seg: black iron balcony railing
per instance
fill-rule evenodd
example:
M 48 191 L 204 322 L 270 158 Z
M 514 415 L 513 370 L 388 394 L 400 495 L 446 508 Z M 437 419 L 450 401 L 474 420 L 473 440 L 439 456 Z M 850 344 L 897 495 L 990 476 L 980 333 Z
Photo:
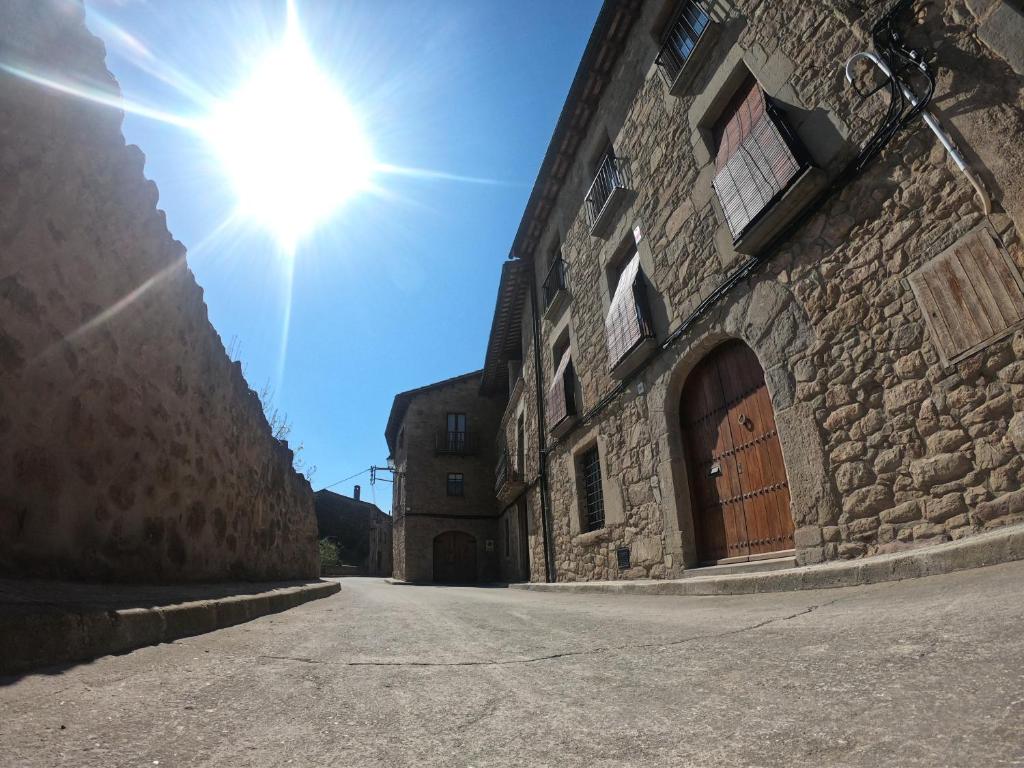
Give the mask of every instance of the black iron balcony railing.
M 594 227 L 614 190 L 626 188 L 625 179 L 619 159 L 609 152 L 602 161 L 599 167 L 594 180 L 585 199 L 589 225 Z
M 507 450 L 503 450 L 500 454 L 495 469 L 495 493 L 501 495 L 503 491 L 516 490 L 515 486 L 521 482 L 521 474 L 509 459 Z
M 567 265 L 564 259 L 559 256 L 553 262 L 543 284 L 545 301 L 545 308 L 550 307 L 560 292 L 568 290 Z
M 472 455 L 477 452 L 477 442 L 475 434 L 467 431 L 446 431 L 442 430 L 435 435 L 435 453 Z
M 709 25 L 709 15 L 700 3 L 693 0 L 686 0 L 682 5 L 676 18 L 667 28 L 662 41 L 662 46 L 655 62 L 664 69 L 670 83 L 674 81 L 696 47 L 698 41 Z

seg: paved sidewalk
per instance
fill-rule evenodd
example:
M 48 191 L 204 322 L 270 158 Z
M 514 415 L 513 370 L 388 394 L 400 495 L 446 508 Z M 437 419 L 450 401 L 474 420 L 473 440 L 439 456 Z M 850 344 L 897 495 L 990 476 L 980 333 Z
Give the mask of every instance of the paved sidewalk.
M 89 584 L 56 581 L 0 579 L 0 674 L 14 674 L 42 666 L 88 659 L 207 632 L 287 609 L 336 592 L 341 588 L 335 581 L 159 585 Z
M 665 580 L 640 579 L 636 580 L 512 584 L 513 589 L 549 592 L 630 594 L 692 596 L 729 595 L 841 588 L 945 574 L 1024 559 L 1024 525 L 1016 525 L 946 543 L 877 556 L 810 566 L 760 571 L 756 570 L 757 563 L 751 563 L 751 572 L 701 575 L 704 569 L 693 569 L 683 579 Z

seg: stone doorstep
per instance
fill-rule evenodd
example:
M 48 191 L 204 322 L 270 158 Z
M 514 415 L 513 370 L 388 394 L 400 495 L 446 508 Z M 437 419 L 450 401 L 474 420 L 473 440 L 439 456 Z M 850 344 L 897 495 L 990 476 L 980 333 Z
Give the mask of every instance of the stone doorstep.
M 698 575 L 672 580 L 605 581 L 545 583 L 524 583 L 509 585 L 514 589 L 551 592 L 694 596 L 709 595 L 731 595 L 849 587 L 936 575 L 1024 559 L 1024 525 L 1014 525 L 954 541 L 905 551 L 843 561 L 764 572 L 705 576 Z
M 685 569 L 681 577 L 689 579 L 736 574 L 747 574 L 792 569 L 796 567 L 796 558 L 790 555 L 781 557 L 715 565 L 702 566 Z
M 39 591 L 40 582 L 25 582 L 33 587 L 33 599 L 0 603 L 0 675 L 15 675 L 51 665 L 89 660 L 103 655 L 124 653 L 143 646 L 164 643 L 241 623 L 337 593 L 341 586 L 336 580 L 293 585 L 266 584 L 263 591 L 154 605 L 126 606 L 132 588 L 110 584 L 111 602 L 103 605 L 103 585 L 89 585 L 89 599 L 77 604 L 57 596 L 50 602 Z M 194 585 L 182 585 L 182 595 L 192 596 L 203 589 Z M 142 586 L 138 602 L 146 603 L 148 589 Z M 209 585 L 214 593 L 223 592 L 222 585 Z M 7 592 L 17 582 L 4 581 Z M 56 590 L 65 585 L 53 581 Z

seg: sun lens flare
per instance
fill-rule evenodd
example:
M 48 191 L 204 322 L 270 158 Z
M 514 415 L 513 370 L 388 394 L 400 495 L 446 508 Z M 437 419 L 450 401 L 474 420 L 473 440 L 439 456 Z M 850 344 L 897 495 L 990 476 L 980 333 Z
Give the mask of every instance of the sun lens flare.
M 247 82 L 234 95 L 214 107 L 202 131 L 237 195 L 240 214 L 267 229 L 287 252 L 294 252 L 299 241 L 338 210 L 352 195 L 369 187 L 374 165 L 371 148 L 343 92 L 318 66 L 301 34 L 293 4 L 289 3 L 287 28 L 282 42 L 258 63 Z

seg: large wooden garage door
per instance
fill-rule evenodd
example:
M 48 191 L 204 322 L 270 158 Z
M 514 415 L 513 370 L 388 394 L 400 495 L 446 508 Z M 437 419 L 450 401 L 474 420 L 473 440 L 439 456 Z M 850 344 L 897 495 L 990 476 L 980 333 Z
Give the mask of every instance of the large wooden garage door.
M 459 531 L 450 531 L 438 535 L 433 541 L 433 581 L 439 583 L 472 583 L 477 581 L 476 552 L 476 541 L 473 536 Z
M 692 506 L 699 559 L 703 562 L 740 559 L 793 548 L 793 523 L 789 507 L 789 490 L 773 411 L 765 385 L 763 371 L 754 353 L 743 342 L 729 342 L 715 349 L 694 370 L 687 381 L 680 406 L 682 432 L 687 451 Z

